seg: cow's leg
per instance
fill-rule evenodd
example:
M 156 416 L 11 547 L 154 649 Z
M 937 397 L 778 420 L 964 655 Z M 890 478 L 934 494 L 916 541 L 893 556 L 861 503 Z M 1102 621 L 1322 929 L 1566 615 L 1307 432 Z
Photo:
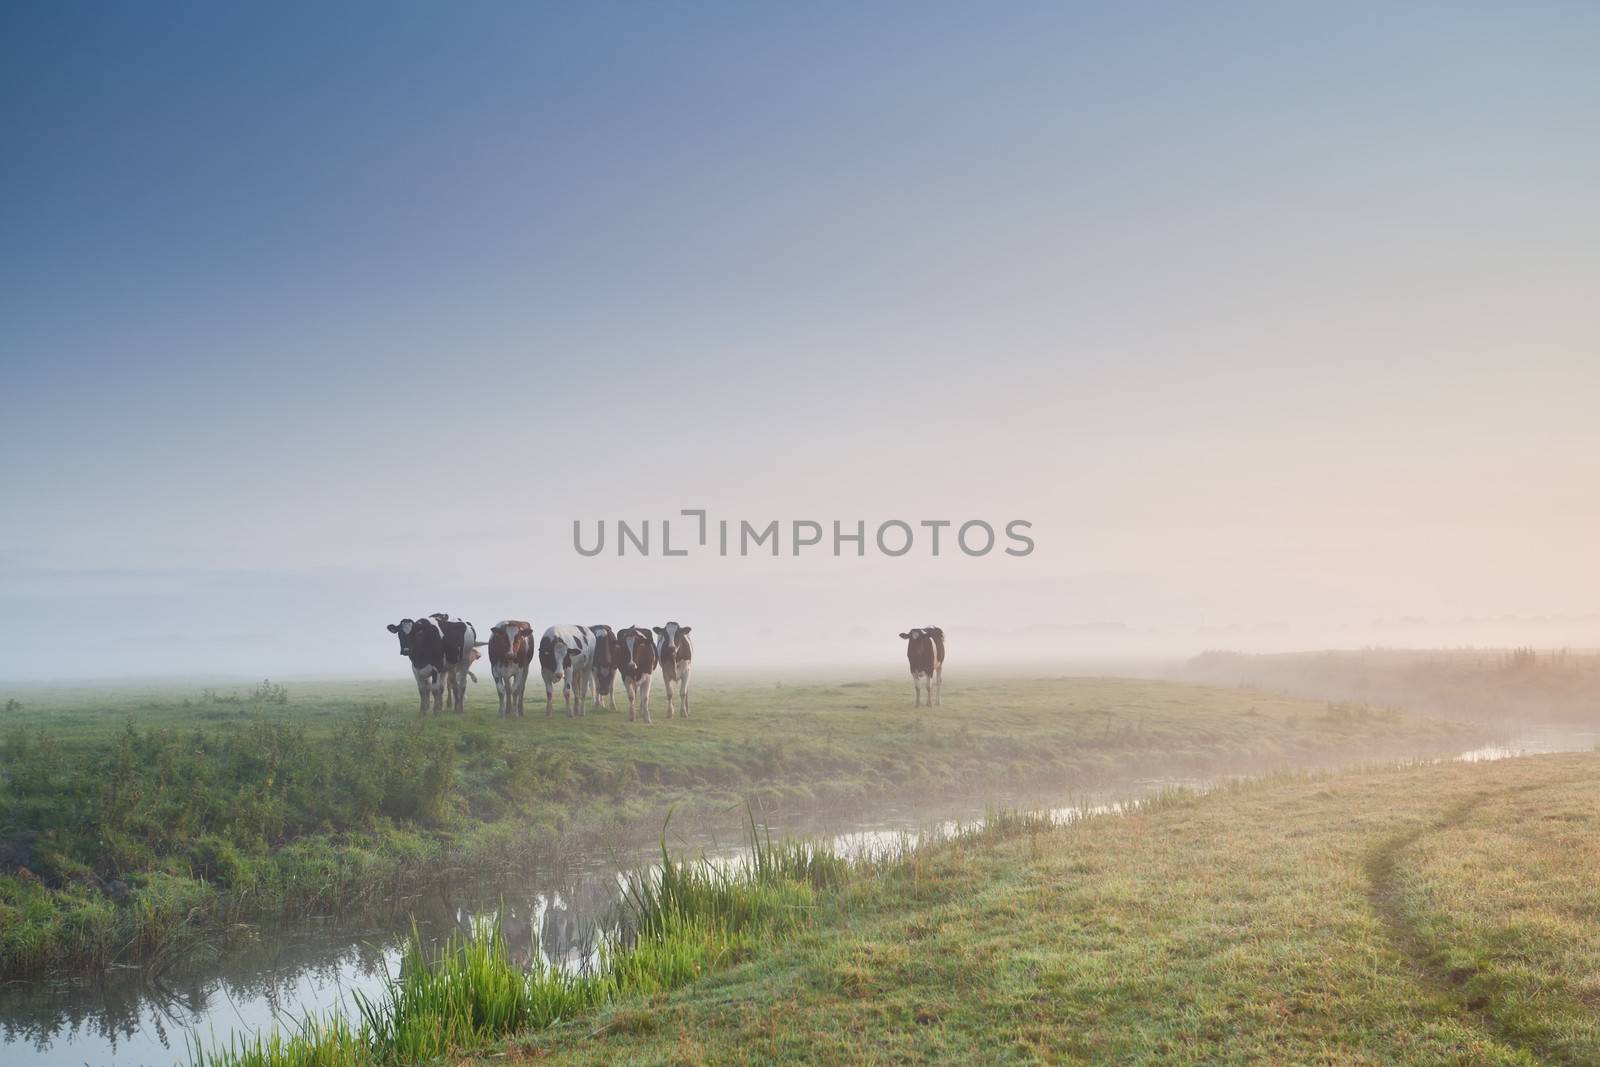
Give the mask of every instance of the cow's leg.
M 520 669 L 516 675 L 517 682 L 516 701 L 516 715 L 520 718 L 525 715 L 524 702 L 525 691 L 529 672 L 525 669 Z
M 934 704 L 942 707 L 942 665 L 935 668 L 935 673 L 933 681 L 934 689 Z
M 919 675 L 915 672 L 912 672 L 913 687 L 914 693 L 914 707 L 921 707 L 921 687 Z
M 546 713 L 547 718 L 551 717 L 553 713 L 553 680 L 548 674 L 544 674 L 544 682 L 547 696 Z
M 428 709 L 429 685 L 426 674 L 414 671 L 414 677 L 419 693 L 419 716 L 426 715 Z
M 651 724 L 652 720 L 648 708 L 648 700 L 653 677 L 653 674 L 646 674 L 639 680 L 639 696 L 641 716 L 645 724 Z
M 432 712 L 435 716 L 442 714 L 443 708 L 445 680 L 442 672 L 435 672 L 432 677 L 431 686 Z
M 629 706 L 629 721 L 632 722 L 636 721 L 636 709 L 635 704 L 636 686 L 635 682 L 624 677 L 623 682 L 627 695 Z
M 666 718 L 670 720 L 674 717 L 673 692 L 673 687 L 674 677 L 663 670 L 663 681 L 664 691 L 667 703 L 667 713 Z
M 680 673 L 679 689 L 680 707 L 680 717 L 685 719 L 689 717 L 689 702 L 687 696 L 687 689 L 689 684 L 690 674 L 689 668 L 685 666 Z

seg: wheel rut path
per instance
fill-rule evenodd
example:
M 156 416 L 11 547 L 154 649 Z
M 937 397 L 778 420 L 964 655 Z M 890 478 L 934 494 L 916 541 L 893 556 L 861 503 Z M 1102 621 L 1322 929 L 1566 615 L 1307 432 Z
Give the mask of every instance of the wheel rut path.
M 1412 925 L 1401 902 L 1400 878 L 1404 856 L 1418 843 L 1431 835 L 1466 826 L 1486 802 L 1534 793 L 1565 783 L 1542 783 L 1505 790 L 1478 792 L 1450 807 L 1441 818 L 1385 839 L 1370 853 L 1366 862 L 1369 901 L 1386 928 L 1391 944 L 1407 959 L 1420 981 L 1455 1007 L 1459 1018 L 1487 1032 L 1497 1042 L 1537 1064 L 1559 1064 L 1576 1063 L 1530 1043 L 1501 1026 L 1483 1003 L 1467 999 L 1464 987 L 1473 975 L 1442 971 L 1433 959 L 1434 953 L 1422 934 Z

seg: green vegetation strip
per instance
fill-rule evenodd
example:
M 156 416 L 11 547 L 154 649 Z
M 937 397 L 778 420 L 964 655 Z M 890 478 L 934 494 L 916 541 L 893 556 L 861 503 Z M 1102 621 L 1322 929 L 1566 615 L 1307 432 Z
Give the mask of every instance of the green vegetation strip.
M 428 876 L 481 877 L 549 860 L 552 849 L 577 837 L 605 844 L 649 838 L 670 805 L 703 813 L 751 796 L 788 810 L 1007 784 L 1046 781 L 1077 792 L 1143 775 L 1205 776 L 1324 760 L 1383 758 L 1476 743 L 1467 728 L 1358 705 L 1330 705 L 1177 684 L 1081 678 L 1016 680 L 997 676 L 947 684 L 941 709 L 913 709 L 905 683 L 702 685 L 693 718 L 642 725 L 607 710 L 582 719 L 498 719 L 489 686 L 472 688 L 467 715 L 417 719 L 409 682 L 264 685 L 241 691 L 18 691 L 0 721 L 0 977 L 137 959 L 161 965 L 237 921 L 360 905 Z

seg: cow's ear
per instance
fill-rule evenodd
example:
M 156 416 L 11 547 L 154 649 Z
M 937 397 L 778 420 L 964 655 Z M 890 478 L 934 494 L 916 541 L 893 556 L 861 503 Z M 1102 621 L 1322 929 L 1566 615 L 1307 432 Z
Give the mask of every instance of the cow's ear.
M 392 633 L 398 633 L 399 629 L 398 625 L 394 624 L 390 624 L 387 626 L 387 630 Z
M 666 632 L 664 628 L 659 626 L 656 626 L 652 628 L 655 633 L 662 636 L 666 636 Z
M 909 639 L 911 635 L 907 632 L 903 632 L 898 635 L 902 639 Z
M 680 636 L 689 634 L 692 628 L 687 626 L 681 627 L 678 632 Z

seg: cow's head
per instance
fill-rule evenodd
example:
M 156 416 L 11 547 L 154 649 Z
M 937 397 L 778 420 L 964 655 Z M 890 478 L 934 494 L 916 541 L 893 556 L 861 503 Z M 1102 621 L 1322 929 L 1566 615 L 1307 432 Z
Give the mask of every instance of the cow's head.
M 692 628 L 668 621 L 664 626 L 653 627 L 654 632 L 659 638 L 657 657 L 664 666 L 671 665 L 675 668 L 681 653 L 687 654 L 686 639 Z
M 630 674 L 639 670 L 647 664 L 654 669 L 654 641 L 650 631 L 635 625 L 624 629 L 616 635 L 617 649 L 617 665 L 626 669 Z
M 518 640 L 528 640 L 532 635 L 532 625 L 524 620 L 506 619 L 491 626 L 490 631 L 492 635 L 497 634 L 503 636 L 508 645 Z
M 915 628 L 907 632 L 903 632 L 899 634 L 900 638 L 907 640 L 914 645 L 926 637 L 928 632 L 921 628 Z
M 593 662 L 598 669 L 607 669 L 617 666 L 619 658 L 617 636 L 609 625 L 597 624 L 589 627 L 594 637 Z
M 538 647 L 538 656 L 542 671 L 548 673 L 552 681 L 561 681 L 565 671 L 570 663 L 570 655 L 564 642 L 560 639 L 545 635 L 540 640 Z
M 411 638 L 416 624 L 414 620 L 409 618 L 403 618 L 399 623 L 387 625 L 387 631 L 398 635 L 400 655 L 407 656 L 411 655 Z

